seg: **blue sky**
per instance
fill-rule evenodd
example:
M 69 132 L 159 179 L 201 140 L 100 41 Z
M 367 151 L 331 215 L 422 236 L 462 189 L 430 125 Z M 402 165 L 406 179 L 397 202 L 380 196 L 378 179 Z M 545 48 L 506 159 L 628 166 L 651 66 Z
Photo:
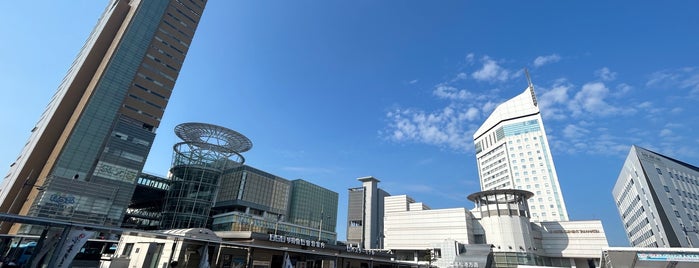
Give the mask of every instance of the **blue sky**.
M 474 207 L 465 196 L 480 190 L 471 135 L 497 104 L 520 93 L 527 85 L 522 70 L 528 67 L 537 93 L 563 193 L 572 220 L 602 219 L 611 246 L 629 245 L 610 192 L 632 143 L 695 165 L 699 164 L 697 125 L 699 118 L 699 52 L 699 4 L 693 1 L 652 2 L 486 1 L 213 1 L 208 5 L 160 127 L 145 170 L 165 175 L 170 164 L 173 144 L 178 142 L 172 128 L 182 122 L 204 122 L 225 126 L 247 135 L 255 145 L 245 156 L 249 165 L 289 179 L 304 179 L 340 193 L 338 239 L 345 239 L 346 189 L 360 185 L 355 178 L 371 175 L 381 179 L 380 186 L 392 194 L 407 194 L 435 208 Z M 18 2 L 0 17 L 0 73 L 2 132 L 0 163 L 12 163 L 108 1 L 60 1 Z

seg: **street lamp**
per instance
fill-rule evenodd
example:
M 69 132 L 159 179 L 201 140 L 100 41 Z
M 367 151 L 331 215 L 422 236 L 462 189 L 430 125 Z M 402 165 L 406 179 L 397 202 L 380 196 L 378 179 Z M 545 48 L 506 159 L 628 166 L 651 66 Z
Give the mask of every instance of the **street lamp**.
M 326 217 L 327 217 L 328 221 L 330 218 L 330 216 L 323 216 L 322 212 L 321 214 L 320 222 L 319 226 L 318 235 L 318 241 L 321 241 L 322 228 L 323 224 L 323 219 Z
M 275 228 L 274 233 L 276 237 L 277 234 L 278 226 L 279 222 L 283 219 L 283 215 L 279 214 L 277 217 L 277 220 L 275 224 Z

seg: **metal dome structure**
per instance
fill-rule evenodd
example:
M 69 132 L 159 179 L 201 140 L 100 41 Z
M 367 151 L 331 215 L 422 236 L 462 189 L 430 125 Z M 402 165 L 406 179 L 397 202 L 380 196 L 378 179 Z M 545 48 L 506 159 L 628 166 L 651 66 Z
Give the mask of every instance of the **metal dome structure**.
M 161 225 L 161 229 L 198 228 L 206 227 L 210 211 L 219 188 L 221 174 L 225 170 L 242 165 L 245 160 L 241 153 L 252 149 L 252 143 L 248 138 L 237 132 L 227 128 L 215 125 L 203 123 L 184 123 L 174 127 L 175 134 L 184 141 L 174 144 L 173 151 L 173 160 L 170 172 L 171 185 L 167 195 L 163 209 Z

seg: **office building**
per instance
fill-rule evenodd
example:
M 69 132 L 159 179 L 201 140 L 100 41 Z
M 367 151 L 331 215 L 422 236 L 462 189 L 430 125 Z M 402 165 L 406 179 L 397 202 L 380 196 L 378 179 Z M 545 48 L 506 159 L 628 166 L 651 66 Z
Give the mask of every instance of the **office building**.
M 689 164 L 634 145 L 630 150 L 612 192 L 615 201 L 630 244 L 634 247 L 697 247 L 699 240 L 699 168 Z
M 29 140 L 3 180 L 0 190 L 0 212 L 51 218 L 75 222 L 114 226 L 118 226 L 122 221 L 136 184 L 136 180 L 146 160 L 162 117 L 194 35 L 207 0 L 111 0 L 108 5 L 30 135 Z M 0 232 L 8 233 L 8 225 L 4 224 Z
M 517 96 L 499 105 L 473 135 L 481 187 L 482 191 L 498 189 L 520 189 L 535 193 L 528 201 L 532 221 L 568 221 L 568 214 L 559 183 L 557 174 L 533 87 L 531 83 L 526 90 Z
M 350 188 L 348 192 L 347 240 L 348 245 L 359 248 L 366 249 L 379 249 L 384 248 L 384 236 L 383 232 L 384 228 L 384 198 L 391 195 L 377 186 L 380 181 L 372 176 L 364 177 L 357 179 L 362 183 L 362 187 Z
M 211 229 L 218 232 L 247 232 L 280 235 L 313 241 L 320 241 L 333 245 L 337 239 L 336 229 L 337 207 L 339 197 L 337 193 L 304 180 L 295 180 L 291 181 L 247 165 L 242 165 L 224 171 L 221 176 L 221 185 L 211 212 L 212 224 Z
M 318 227 L 317 234 L 319 241 L 336 241 L 336 236 L 337 210 L 339 197 L 338 193 L 321 187 L 304 180 L 297 179 L 291 181 L 291 198 L 289 204 L 288 222 L 304 226 Z

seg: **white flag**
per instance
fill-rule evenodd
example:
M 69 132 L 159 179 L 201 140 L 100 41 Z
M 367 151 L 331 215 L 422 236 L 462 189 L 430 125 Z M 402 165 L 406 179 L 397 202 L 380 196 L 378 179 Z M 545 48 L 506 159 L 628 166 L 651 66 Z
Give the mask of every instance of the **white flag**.
M 59 255 L 57 261 L 58 263 L 56 267 L 59 268 L 69 267 L 75 257 L 80 250 L 87 241 L 88 239 L 92 237 L 93 233 L 92 231 L 78 230 L 71 230 L 68 235 L 61 248 L 57 251 Z
M 289 255 L 286 251 L 284 254 L 284 261 L 282 267 L 283 268 L 292 268 L 294 267 L 291 262 Z

